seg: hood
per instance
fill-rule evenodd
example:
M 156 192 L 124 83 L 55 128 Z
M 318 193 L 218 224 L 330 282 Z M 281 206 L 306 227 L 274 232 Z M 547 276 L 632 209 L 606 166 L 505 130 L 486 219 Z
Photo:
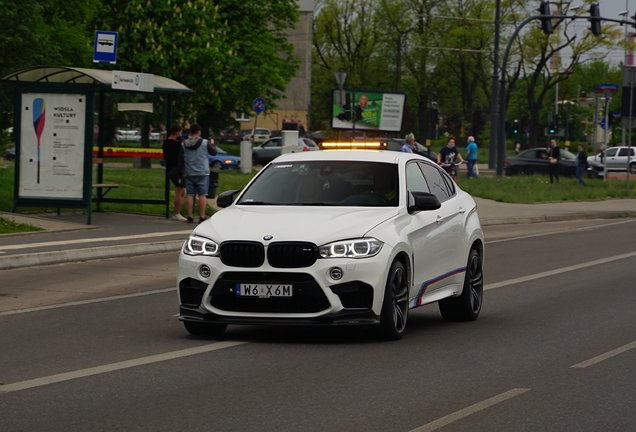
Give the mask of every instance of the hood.
M 315 207 L 308 206 L 300 207 L 265 206 L 237 206 L 233 205 L 218 212 L 195 229 L 195 233 L 219 242 L 230 240 L 248 240 L 262 242 L 265 235 L 272 235 L 272 242 L 283 241 L 309 241 L 319 246 L 334 241 L 362 237 L 376 226 L 398 215 L 398 209 L 394 207 L 388 208 Z
M 194 137 L 190 136 L 184 140 L 184 145 L 186 149 L 195 150 L 200 146 L 200 142 L 198 146 L 197 143 L 200 139 L 200 137 Z

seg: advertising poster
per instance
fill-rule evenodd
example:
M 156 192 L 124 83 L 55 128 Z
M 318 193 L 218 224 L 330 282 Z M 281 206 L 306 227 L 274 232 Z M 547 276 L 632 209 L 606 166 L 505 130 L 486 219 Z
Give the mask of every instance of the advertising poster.
M 401 93 L 389 93 L 374 91 L 357 91 L 346 90 L 347 94 L 346 102 L 344 106 L 340 106 L 334 102 L 333 106 L 332 123 L 332 128 L 337 129 L 352 129 L 355 118 L 355 128 L 361 130 L 394 131 L 401 131 L 405 100 L 405 94 Z M 335 93 L 338 90 L 334 90 L 334 101 L 336 100 Z M 353 96 L 353 104 L 350 96 Z
M 23 93 L 21 101 L 20 164 L 18 195 L 22 198 L 59 198 L 82 199 L 83 193 L 86 96 L 77 94 L 33 93 Z

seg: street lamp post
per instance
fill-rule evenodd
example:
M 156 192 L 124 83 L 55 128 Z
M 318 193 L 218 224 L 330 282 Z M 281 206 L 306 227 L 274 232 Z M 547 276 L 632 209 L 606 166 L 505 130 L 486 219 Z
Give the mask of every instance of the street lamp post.
M 498 75 L 499 77 L 498 65 L 500 22 L 501 4 L 501 0 L 496 0 L 495 25 L 495 36 L 494 43 L 493 66 L 492 82 L 491 87 L 491 106 L 490 129 L 489 152 L 489 156 L 488 163 L 489 169 L 493 169 L 495 166 L 497 146 L 498 128 L 497 129 L 498 99 Z

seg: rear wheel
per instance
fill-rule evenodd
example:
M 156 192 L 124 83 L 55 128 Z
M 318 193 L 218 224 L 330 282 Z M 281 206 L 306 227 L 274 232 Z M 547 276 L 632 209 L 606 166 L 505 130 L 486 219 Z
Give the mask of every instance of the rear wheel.
M 391 267 L 385 288 L 384 299 L 380 319 L 379 334 L 383 339 L 390 340 L 396 340 L 401 339 L 405 331 L 408 314 L 408 281 L 405 269 L 403 265 L 400 261 L 394 261 Z
M 200 322 L 184 321 L 184 325 L 187 331 L 191 334 L 197 336 L 217 336 L 223 334 L 227 327 L 227 324 L 209 323 Z
M 445 299 L 439 301 L 439 309 L 444 319 L 448 321 L 472 321 L 476 320 L 480 313 L 483 300 L 483 277 L 481 256 L 474 248 L 470 253 L 468 261 L 462 293 L 459 297 L 453 297 Z

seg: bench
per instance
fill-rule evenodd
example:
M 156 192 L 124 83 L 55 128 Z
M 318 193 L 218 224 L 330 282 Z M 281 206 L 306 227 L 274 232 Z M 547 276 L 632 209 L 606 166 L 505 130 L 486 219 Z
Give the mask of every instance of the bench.
M 118 184 L 108 183 L 96 183 L 98 184 L 93 184 L 92 187 L 94 189 L 106 189 L 98 195 L 102 197 L 106 195 L 111 189 L 115 189 L 119 187 L 119 185 Z

